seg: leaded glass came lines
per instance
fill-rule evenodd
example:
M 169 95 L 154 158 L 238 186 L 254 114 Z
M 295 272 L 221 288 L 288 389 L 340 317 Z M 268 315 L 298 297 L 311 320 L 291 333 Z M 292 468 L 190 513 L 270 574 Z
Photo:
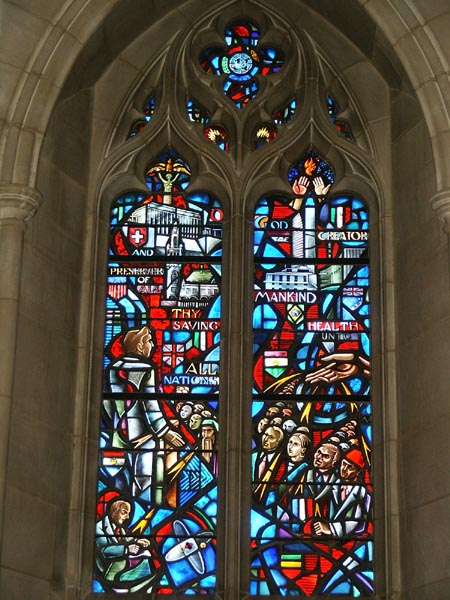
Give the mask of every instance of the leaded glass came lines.
M 148 195 L 128 193 L 118 198 L 112 205 L 107 286 L 102 408 L 98 473 L 95 574 L 93 592 L 168 594 L 175 590 L 187 593 L 214 593 L 216 584 L 217 460 L 220 360 L 222 211 L 219 201 L 202 193 L 187 195 L 184 191 L 190 179 L 190 166 L 173 152 L 167 152 L 147 168 Z
M 254 334 L 252 483 L 253 495 L 251 518 L 251 595 L 318 596 L 348 595 L 354 597 L 373 595 L 373 536 L 371 463 L 372 415 L 370 388 L 371 362 L 369 282 L 369 239 L 368 210 L 361 200 L 350 195 L 329 195 L 335 178 L 331 167 L 313 151 L 290 169 L 288 178 L 293 189 L 293 198 L 263 198 L 256 207 L 254 226 L 254 247 L 255 263 L 253 328 Z

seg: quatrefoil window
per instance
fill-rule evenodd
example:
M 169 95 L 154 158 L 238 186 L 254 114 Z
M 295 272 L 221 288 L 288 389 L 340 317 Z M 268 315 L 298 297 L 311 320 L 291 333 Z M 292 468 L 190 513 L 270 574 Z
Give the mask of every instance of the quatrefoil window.
M 280 50 L 270 46 L 259 47 L 260 31 L 257 26 L 247 21 L 237 21 L 226 28 L 224 38 L 227 48 L 210 47 L 204 50 L 200 56 L 200 63 L 203 69 L 209 74 L 219 76 L 225 75 L 223 90 L 226 96 L 232 100 L 239 109 L 243 108 L 246 104 L 256 96 L 259 88 L 257 76 L 265 76 L 279 71 L 284 63 L 284 58 Z

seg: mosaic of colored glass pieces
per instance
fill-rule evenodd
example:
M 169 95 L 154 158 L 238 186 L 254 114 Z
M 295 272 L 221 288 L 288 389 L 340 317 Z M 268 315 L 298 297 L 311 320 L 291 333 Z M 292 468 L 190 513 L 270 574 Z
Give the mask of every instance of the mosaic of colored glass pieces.
M 312 149 L 287 173 L 292 196 L 267 196 L 258 202 L 254 216 L 254 262 L 252 440 L 252 504 L 250 520 L 250 596 L 281 596 L 366 597 L 374 595 L 371 445 L 372 441 L 369 226 L 368 207 L 352 194 L 331 194 L 335 176 L 332 168 Z M 157 594 L 215 595 L 216 591 L 216 538 L 218 482 L 219 380 L 223 211 L 219 200 L 205 193 L 186 194 L 190 178 L 189 164 L 169 150 L 146 168 L 147 193 L 124 193 L 111 206 L 95 544 L 94 592 Z M 223 93 L 241 110 L 258 95 L 260 77 L 280 72 L 285 60 L 280 49 L 260 44 L 260 29 L 249 21 L 235 21 L 226 28 L 223 47 L 208 47 L 201 53 L 200 64 L 207 74 L 223 77 Z M 228 130 L 211 122 L 209 113 L 190 97 L 185 104 L 189 121 L 203 125 L 203 136 L 227 153 L 229 149 Z M 297 106 L 294 98 L 253 131 L 253 150 L 276 139 L 279 127 L 293 120 Z M 348 141 L 355 139 L 333 96 L 326 96 L 329 118 Z M 143 117 L 132 124 L 128 137 L 136 136 L 152 118 L 157 103 L 152 95 L 144 106 Z
M 277 126 L 269 124 L 259 125 L 256 130 L 254 136 L 254 149 L 260 148 L 266 144 L 273 140 L 277 137 Z
M 350 125 L 347 120 L 338 117 L 340 109 L 336 102 L 331 95 L 327 95 L 327 109 L 331 120 L 340 133 L 349 141 L 354 141 L 354 137 Z
M 187 594 L 214 594 L 216 585 L 217 463 L 221 302 L 222 210 L 218 200 L 206 194 L 185 194 L 190 177 L 189 164 L 169 150 L 148 167 L 146 174 L 148 194 L 127 192 L 114 202 L 111 210 L 104 349 L 103 387 L 98 474 L 94 592 L 171 594 L 174 590 Z
M 219 147 L 223 151 L 228 152 L 229 146 L 227 130 L 223 127 L 216 125 L 209 125 L 210 119 L 208 112 L 200 107 L 201 106 L 192 99 L 187 99 L 187 110 L 190 121 L 205 125 L 203 132 L 205 138 Z
M 294 99 L 281 109 L 277 110 L 273 115 L 273 123 L 260 124 L 256 129 L 253 138 L 253 148 L 257 149 L 262 147 L 277 137 L 278 131 L 277 125 L 283 125 L 291 121 L 295 114 L 296 102 Z
M 224 40 L 227 47 L 213 47 L 207 48 L 200 54 L 200 63 L 205 72 L 212 75 L 221 76 L 225 75 L 223 85 L 223 90 L 226 96 L 235 104 L 237 108 L 242 109 L 248 102 L 256 97 L 259 88 L 257 76 L 264 76 L 276 73 L 280 70 L 284 62 L 284 58 L 282 52 L 274 47 L 265 46 L 259 47 L 260 31 L 257 26 L 248 21 L 238 21 L 228 26 L 225 31 Z
M 144 115 L 142 119 L 139 119 L 133 123 L 127 138 L 132 138 L 142 131 L 151 119 L 155 111 L 156 107 L 156 100 L 154 96 L 150 96 L 144 107 L 143 111 Z
M 277 110 L 273 115 L 274 123 L 278 125 L 286 124 L 292 120 L 295 114 L 296 108 L 296 101 L 297 100 L 293 99 L 281 109 Z
M 330 166 L 315 153 L 311 152 L 290 169 L 288 179 L 293 191 L 291 198 L 267 197 L 257 204 L 254 220 L 254 249 L 255 263 L 253 328 L 254 332 L 252 485 L 253 491 L 251 522 L 251 595 L 324 596 L 342 595 L 356 597 L 374 595 L 371 463 L 372 428 L 370 387 L 369 218 L 367 206 L 355 196 L 342 194 L 331 196 L 334 174 Z

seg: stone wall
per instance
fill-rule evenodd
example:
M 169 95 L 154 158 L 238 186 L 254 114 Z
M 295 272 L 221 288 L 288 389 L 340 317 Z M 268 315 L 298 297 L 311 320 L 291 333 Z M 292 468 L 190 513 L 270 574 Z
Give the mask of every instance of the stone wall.
M 450 480 L 448 473 L 450 454 L 450 407 L 449 400 L 450 378 L 450 344 L 448 238 L 427 201 L 434 192 L 434 164 L 426 126 L 420 111 L 412 99 L 399 94 L 393 103 L 393 152 L 394 176 L 393 211 L 395 227 L 395 261 L 397 308 L 399 431 L 400 452 L 401 518 L 405 598 L 413 600 L 444 600 L 450 588 L 450 560 L 448 540 L 450 536 L 449 504 L 450 500 Z
M 26 232 L 24 249 L 13 408 L 10 434 L 5 532 L 2 560 L 4 565 L 1 596 L 13 600 L 25 597 L 29 600 L 41 600 L 52 596 L 63 598 L 66 575 L 66 560 L 70 513 L 74 439 L 74 413 L 77 379 L 78 337 L 80 297 L 89 157 L 90 97 L 86 91 L 59 104 L 50 123 L 39 164 L 38 187 L 44 196 L 44 202 Z
M 99 339 L 101 326 L 92 334 L 86 323 L 98 289 L 90 288 L 95 270 L 95 175 L 120 99 L 106 116 L 102 138 L 91 139 L 91 127 L 101 128 L 104 115 L 91 109 L 105 90 L 97 81 L 120 59 L 128 82 L 116 78 L 118 88 L 138 79 L 146 63 L 145 44 L 140 44 L 142 63 L 130 62 L 125 49 L 134 37 L 153 25 L 156 16 L 167 19 L 174 31 L 189 18 L 192 2 L 174 2 L 174 18 L 167 17 L 167 3 L 120 0 L 85 0 L 34 2 L 27 0 L 4 0 L 0 12 L 2 26 L 0 62 L 0 219 L 11 218 L 3 203 L 2 191 L 12 184 L 39 190 L 44 200 L 36 215 L 28 221 L 21 260 L 14 261 L 0 226 L 3 281 L 21 269 L 20 297 L 11 299 L 0 286 L 0 350 L 9 356 L 0 373 L 1 424 L 3 433 L 0 467 L 0 484 L 6 482 L 1 555 L 0 597 L 10 600 L 81 600 L 88 587 L 92 543 L 83 539 L 85 466 L 95 459 L 96 410 L 89 406 L 89 353 L 92 349 L 91 336 Z M 335 0 L 312 3 L 293 0 L 290 9 L 301 27 L 303 10 L 317 30 L 309 30 L 319 39 L 348 66 L 347 77 L 360 80 L 370 127 L 378 144 L 380 174 L 386 175 L 384 192 L 390 203 L 383 214 L 382 239 L 386 263 L 394 267 L 391 275 L 381 268 L 385 299 L 381 358 L 386 361 L 384 391 L 395 388 L 395 394 L 386 393 L 384 418 L 392 424 L 378 444 L 384 453 L 384 477 L 396 494 L 377 512 L 386 525 L 386 538 L 399 538 L 398 564 L 394 555 L 386 566 L 388 600 L 447 600 L 450 586 L 449 521 L 450 339 L 448 238 L 429 201 L 436 192 L 447 194 L 450 183 L 448 163 L 450 90 L 448 77 L 450 8 L 447 0 L 356 0 L 343 4 L 349 12 L 335 19 Z M 363 82 L 368 65 L 354 59 L 353 44 L 392 88 L 391 117 L 377 120 L 377 92 Z M 410 77 L 411 89 L 398 84 L 398 59 Z M 18 299 L 17 334 L 6 335 L 17 311 L 7 308 Z M 391 122 L 393 143 L 383 147 L 384 130 Z M 14 393 L 1 387 L 14 368 Z M 218 10 L 233 3 L 213 0 L 210 5 Z M 92 443 L 86 460 L 86 437 L 90 430 Z M 276 2 L 260 1 L 261 5 L 277 10 Z M 84 531 L 91 530 L 93 516 L 89 516 Z M 241 339 L 238 326 L 229 338 Z M 324 34 L 320 24 L 326 23 L 332 34 Z M 86 241 L 85 231 L 89 222 L 90 239 Z M 401 587 L 395 584 L 402 569 Z M 116 89 L 112 75 L 109 89 Z M 21 254 L 20 241 L 14 251 Z M 91 161 L 93 147 L 97 162 Z

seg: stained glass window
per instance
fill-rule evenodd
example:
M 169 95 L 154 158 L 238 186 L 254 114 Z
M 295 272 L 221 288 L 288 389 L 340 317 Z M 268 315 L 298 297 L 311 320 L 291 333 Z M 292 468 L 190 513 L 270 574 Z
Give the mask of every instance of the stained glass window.
M 225 31 L 224 40 L 227 48 L 213 47 L 205 49 L 200 56 L 200 63 L 205 72 L 218 76 L 226 75 L 223 85 L 223 90 L 226 96 L 232 100 L 239 109 L 243 108 L 249 101 L 256 97 L 259 88 L 257 76 L 265 76 L 279 71 L 284 63 L 284 58 L 280 50 L 270 46 L 259 46 L 260 34 L 259 28 L 254 24 L 248 21 L 238 21 L 228 26 Z
M 223 127 L 215 126 L 205 127 L 204 134 L 206 139 L 215 144 L 223 151 L 228 152 L 229 146 L 228 139 L 228 135 L 227 131 Z
M 263 146 L 276 138 L 277 134 L 277 129 L 275 125 L 265 124 L 267 125 L 262 125 L 257 128 L 254 135 L 254 144 L 255 150 Z
M 218 146 L 223 151 L 228 152 L 229 146 L 227 130 L 223 127 L 216 125 L 206 125 L 210 122 L 210 118 L 208 112 L 192 99 L 188 99 L 186 104 L 189 120 L 196 123 L 205 125 L 203 132 L 204 137 L 210 142 L 211 142 Z
M 140 133 L 151 119 L 154 113 L 156 106 L 156 100 L 154 96 L 148 98 L 143 110 L 144 115 L 142 119 L 139 119 L 133 123 L 133 124 L 128 135 L 128 139 L 129 138 L 133 137 Z
M 186 106 L 188 114 L 190 121 L 201 124 L 205 124 L 209 123 L 210 119 L 208 112 L 204 109 L 196 102 L 192 99 L 189 98 L 187 101 Z
M 370 389 L 369 218 L 367 206 L 360 198 L 348 194 L 330 195 L 334 177 L 333 169 L 313 151 L 290 169 L 288 177 L 294 195 L 290 198 L 267 196 L 256 205 L 254 225 L 254 251 L 255 261 L 253 335 L 254 355 L 252 415 L 253 421 L 251 543 L 251 595 L 318 596 L 348 595 L 352 597 L 373 595 L 373 543 L 371 466 L 372 420 Z
M 94 592 L 170 594 L 174 590 L 188 594 L 214 593 L 216 584 L 217 460 L 221 303 L 222 208 L 219 200 L 205 193 L 186 194 L 185 190 L 190 180 L 190 167 L 182 158 L 169 151 L 148 167 L 146 174 L 148 193 L 123 193 L 111 207 L 107 284 L 103 379 L 97 497 L 96 545 Z
M 340 110 L 339 106 L 331 95 L 327 95 L 327 107 L 330 118 L 338 130 L 347 140 L 354 141 L 354 139 L 350 125 L 347 120 L 338 117 Z
M 294 116 L 296 109 L 296 100 L 294 99 L 281 109 L 276 111 L 273 115 L 274 123 L 278 125 L 286 124 L 291 121 Z
M 263 124 L 259 125 L 256 129 L 253 138 L 253 145 L 254 149 L 260 148 L 276 138 L 278 133 L 277 125 L 283 125 L 291 121 L 295 113 L 296 103 L 295 98 L 282 108 L 273 113 L 273 123 Z
M 369 215 L 365 201 L 352 193 L 333 193 L 336 174 L 326 159 L 312 149 L 289 169 L 287 179 L 293 193 L 288 197 L 267 192 L 255 206 L 253 232 L 253 339 L 252 388 L 243 391 L 252 413 L 250 528 L 245 514 L 246 532 L 235 534 L 250 555 L 250 569 L 242 569 L 236 579 L 250 597 L 272 596 L 349 597 L 374 596 L 371 446 L 372 442 Z M 209 191 L 189 193 L 190 167 L 183 157 L 168 149 L 145 168 L 146 192 L 126 191 L 112 203 L 110 219 L 97 498 L 94 592 L 114 594 L 216 596 L 223 582 L 216 582 L 216 567 L 229 550 L 227 539 L 216 544 L 218 515 L 218 417 L 243 404 L 240 397 L 231 400 L 227 411 L 220 410 L 219 393 L 223 213 L 220 200 Z M 190 93 L 204 99 L 211 83 L 197 67 L 198 84 L 185 91 L 182 110 L 173 110 L 174 119 L 184 116 L 183 126 L 197 131 L 199 148 L 205 140 L 232 154 L 225 161 L 236 166 L 234 190 L 241 190 L 241 172 L 250 182 L 249 154 L 277 138 L 270 182 L 283 161 L 282 128 L 292 130 L 297 104 L 294 94 L 300 82 L 282 81 L 292 87 L 287 104 L 266 103 L 275 75 L 285 64 L 285 56 L 270 40 L 270 28 L 262 41 L 259 24 L 235 19 L 225 29 L 223 46 L 204 48 L 199 64 L 208 75 L 219 77 L 213 117 Z M 337 129 L 350 141 L 354 138 L 334 99 L 328 95 L 327 110 Z M 136 135 L 152 117 L 156 104 L 153 95 L 145 105 L 143 118 L 133 124 L 129 137 Z M 236 244 L 243 242 L 230 213 L 227 225 Z M 220 160 L 203 163 L 218 182 L 224 171 L 214 171 Z M 260 93 L 259 113 L 241 110 Z M 237 425 L 226 426 L 234 434 L 246 415 L 236 414 Z M 233 450 L 249 452 L 245 437 Z M 237 351 L 233 335 L 226 354 Z M 228 499 L 219 515 L 230 515 Z M 228 482 L 237 487 L 237 479 L 227 471 Z M 237 376 L 241 385 L 247 364 Z M 236 197 L 229 204 L 242 210 Z M 269 85 L 258 87 L 265 75 Z

